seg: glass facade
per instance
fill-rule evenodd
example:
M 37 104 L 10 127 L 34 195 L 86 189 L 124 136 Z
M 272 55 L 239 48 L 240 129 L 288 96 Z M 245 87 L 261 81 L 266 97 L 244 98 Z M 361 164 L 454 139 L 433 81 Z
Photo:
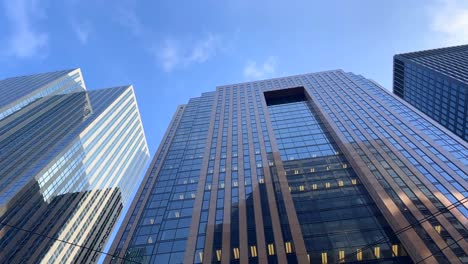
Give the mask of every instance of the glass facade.
M 96 262 L 120 213 L 129 203 L 130 195 L 137 186 L 135 179 L 141 175 L 150 158 L 132 87 L 128 86 L 89 91 L 85 88 L 80 69 L 6 79 L 0 82 L 0 94 L 9 94 L 18 89 L 21 96 L 13 96 L 1 106 L 2 117 L 0 121 L 0 254 L 2 261 L 10 263 L 89 263 Z M 81 245 L 74 246 L 68 243 Z
M 305 97 L 300 99 L 296 97 L 289 100 L 274 101 L 268 106 L 273 128 L 291 193 L 307 251 L 311 262 L 318 263 L 327 262 L 331 263 L 350 262 L 364 260 L 372 260 L 385 262 L 406 263 L 412 262 L 406 257 L 394 257 L 392 251 L 392 246 L 402 246 L 359 180 L 355 172 L 318 117 Z M 284 237 L 288 237 L 288 227 L 286 218 L 281 216 Z M 276 166 L 271 166 L 272 173 L 277 183 Z M 279 199 L 279 208 L 284 207 Z M 292 253 L 293 243 L 289 241 Z M 400 252 L 400 256 L 407 253 Z
M 394 93 L 421 111 L 429 116 L 443 126 L 467 141 L 468 141 L 468 45 L 394 55 Z
M 458 137 L 439 127 L 372 81 L 351 73 L 336 70 L 218 87 L 215 92 L 207 93 L 178 108 L 174 117 L 110 251 L 130 263 L 241 263 L 416 263 L 420 262 L 467 263 L 467 243 L 468 145 Z M 121 259 L 108 257 L 106 262 L 119 263 Z
M 184 255 L 186 242 L 189 232 L 198 185 L 200 181 L 199 174 L 202 167 L 204 153 L 210 124 L 211 108 L 214 99 L 213 92 L 200 98 L 192 99 L 187 106 L 180 106 L 174 121 L 178 124 L 177 129 L 171 128 L 169 135 L 171 139 L 170 146 L 165 141 L 161 148 L 166 151 L 163 157 L 156 156 L 146 180 L 145 189 L 140 196 L 136 198 L 138 204 L 136 208 L 143 206 L 145 211 L 137 221 L 137 229 L 134 231 L 136 235 L 131 238 L 132 246 L 128 248 L 127 256 L 138 262 L 146 262 L 150 260 L 155 263 L 182 262 Z M 127 227 L 134 225 L 135 217 L 131 221 Z M 147 184 L 151 181 L 155 181 L 151 187 Z M 144 193 L 150 194 L 145 201 Z M 208 190 L 205 196 L 209 197 L 210 191 Z

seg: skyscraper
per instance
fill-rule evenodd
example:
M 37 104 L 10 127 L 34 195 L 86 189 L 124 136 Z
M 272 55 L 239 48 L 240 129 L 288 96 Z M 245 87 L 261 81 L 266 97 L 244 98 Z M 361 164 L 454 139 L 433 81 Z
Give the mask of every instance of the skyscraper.
M 396 55 L 394 57 L 393 90 L 395 94 L 438 122 L 440 124 L 468 142 L 468 45 L 459 46 L 414 52 Z
M 0 81 L 0 257 L 1 263 L 91 263 L 96 261 L 122 209 L 129 204 L 132 193 L 149 160 L 149 154 L 132 85 L 91 91 L 86 90 L 80 69 L 69 70 L 4 79 Z
M 151 165 L 110 251 L 115 257 L 108 256 L 107 261 L 113 263 L 323 263 L 466 263 L 468 254 L 467 229 L 468 144 L 444 129 L 372 81 L 356 74 L 335 70 L 324 72 L 222 86 L 178 107 Z

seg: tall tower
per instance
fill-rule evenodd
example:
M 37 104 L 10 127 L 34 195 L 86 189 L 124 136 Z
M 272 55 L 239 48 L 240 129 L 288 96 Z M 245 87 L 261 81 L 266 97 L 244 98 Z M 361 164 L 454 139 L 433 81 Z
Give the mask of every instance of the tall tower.
M 123 208 L 128 207 L 130 196 L 135 189 L 149 159 L 149 154 L 132 85 L 91 91 L 86 90 L 80 69 L 69 70 L 4 79 L 0 81 L 0 260 L 6 263 L 89 263 L 96 262 Z
M 133 203 L 110 251 L 120 258 L 106 258 L 111 263 L 312 263 L 462 263 L 467 261 L 467 204 L 468 144 L 456 136 L 438 126 L 424 115 L 373 82 L 361 76 L 338 70 L 221 86 L 216 91 L 203 94 L 178 107 Z
M 468 45 L 458 46 L 394 55 L 393 91 L 396 95 L 403 99 L 430 117 L 449 130 L 468 141 Z

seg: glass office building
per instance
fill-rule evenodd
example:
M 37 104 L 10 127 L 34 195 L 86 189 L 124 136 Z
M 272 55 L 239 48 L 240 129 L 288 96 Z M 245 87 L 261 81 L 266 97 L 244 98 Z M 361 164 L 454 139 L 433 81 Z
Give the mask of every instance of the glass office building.
M 116 256 L 105 259 L 109 263 L 409 263 L 468 263 L 468 209 L 468 144 L 457 136 L 438 126 L 424 115 L 374 82 L 356 74 L 335 70 L 260 81 L 221 86 L 178 107 L 151 165 L 110 250 Z
M 459 46 L 394 55 L 393 90 L 395 94 L 409 103 L 436 121 L 443 126 L 467 141 L 468 141 L 468 45 Z
M 131 195 L 137 187 L 138 179 L 143 173 L 149 159 L 149 154 L 132 85 L 87 92 L 80 69 L 69 70 L 4 79 L 0 81 L 0 257 L 1 263 L 91 263 L 96 262 L 121 211 L 130 203 Z

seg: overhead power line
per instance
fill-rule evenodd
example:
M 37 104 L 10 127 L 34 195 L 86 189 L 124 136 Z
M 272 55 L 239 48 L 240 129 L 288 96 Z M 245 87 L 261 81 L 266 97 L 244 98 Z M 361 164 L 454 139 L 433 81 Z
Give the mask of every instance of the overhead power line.
M 453 203 L 446 207 L 433 214 L 427 216 L 409 225 L 398 230 L 393 234 L 397 235 L 400 234 L 408 230 L 413 228 L 413 227 L 422 223 L 441 214 L 448 212 L 452 209 L 457 207 L 457 206 L 461 204 L 462 206 L 467 200 L 468 202 L 468 197 L 466 197 L 454 203 Z M 369 249 L 376 245 L 386 242 L 389 242 L 389 239 L 385 238 L 381 239 L 369 244 L 360 251 L 363 251 Z M 345 258 L 353 256 L 357 254 L 357 252 L 355 252 L 345 255 Z M 434 255 L 432 254 L 424 258 L 426 259 Z M 459 241 L 460 239 L 450 244 L 451 245 Z M 448 247 L 446 247 L 438 251 L 441 251 Z
M 63 240 L 46 235 L 30 230 L 29 230 L 19 227 L 7 223 L 1 222 L 0 221 L 0 225 L 8 226 L 9 227 L 26 232 L 39 236 L 64 243 L 74 246 L 75 246 L 88 250 L 96 252 L 110 256 L 116 258 L 126 261 L 134 263 L 141 264 L 141 263 L 115 255 L 98 250 L 88 247 L 71 242 Z

